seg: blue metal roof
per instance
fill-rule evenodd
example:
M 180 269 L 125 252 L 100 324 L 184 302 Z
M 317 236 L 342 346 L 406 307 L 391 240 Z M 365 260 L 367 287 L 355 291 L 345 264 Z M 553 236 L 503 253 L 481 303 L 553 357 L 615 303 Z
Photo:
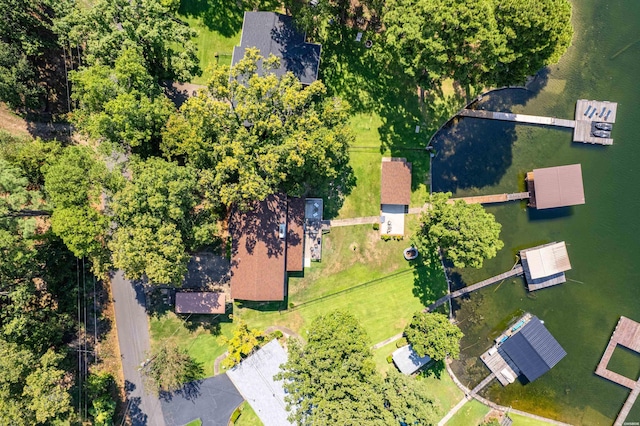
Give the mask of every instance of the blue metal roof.
M 521 331 L 515 334 L 500 346 L 498 350 L 503 357 L 508 356 L 522 372 L 530 383 L 548 371 L 567 355 L 565 351 L 536 316 L 533 316 L 531 320 L 523 327 Z

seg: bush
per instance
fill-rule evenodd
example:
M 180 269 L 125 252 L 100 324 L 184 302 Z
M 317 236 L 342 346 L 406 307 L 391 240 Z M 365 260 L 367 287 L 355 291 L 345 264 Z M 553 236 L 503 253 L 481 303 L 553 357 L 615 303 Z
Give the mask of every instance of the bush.
M 294 302 L 289 302 L 289 308 L 291 309 L 295 307 L 295 306 Z
M 387 234 L 383 234 L 381 237 L 382 240 L 385 241 L 389 241 L 393 238 L 391 236 Z
M 393 362 L 393 358 L 391 354 L 387 356 L 386 359 L 387 363 L 391 364 Z
M 394 237 L 392 238 L 396 241 L 402 241 L 404 238 L 405 237 L 401 235 L 392 236 Z
M 406 338 L 402 338 L 396 342 L 396 347 L 399 348 L 408 345 L 408 342 Z
M 241 411 L 240 407 L 237 407 L 234 411 L 230 419 L 230 423 L 235 424 L 235 423 L 241 414 Z
M 94 420 L 93 424 L 97 426 L 111 426 L 116 407 L 116 403 L 112 396 L 115 386 L 115 381 L 112 375 L 108 373 L 103 373 L 99 374 L 90 374 L 86 383 L 89 398 L 93 406 L 88 410 Z
M 374 223 L 373 224 L 373 230 L 377 230 L 375 231 L 379 230 L 380 226 L 378 222 Z
M 270 334 L 270 338 L 267 340 L 279 339 L 283 337 L 283 335 L 282 331 L 278 330 L 276 330 L 271 333 Z

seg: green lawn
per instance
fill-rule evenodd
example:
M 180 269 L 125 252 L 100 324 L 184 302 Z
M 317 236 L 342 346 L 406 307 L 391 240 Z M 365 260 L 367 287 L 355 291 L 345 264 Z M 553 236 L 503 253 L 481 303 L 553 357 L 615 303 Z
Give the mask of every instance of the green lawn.
M 185 426 L 201 426 L 202 424 L 202 423 L 201 419 L 196 419 L 186 424 Z
M 486 415 L 490 412 L 490 408 L 481 403 L 476 400 L 471 400 L 461 407 L 459 411 L 447 422 L 447 426 L 477 426 L 482 424 Z
M 196 0 L 182 0 L 178 11 L 179 17 L 198 33 L 193 41 L 198 49 L 198 55 L 203 75 L 192 80 L 196 84 L 206 84 L 210 74 L 206 71 L 217 62 L 230 65 L 233 47 L 239 44 L 243 15 L 243 11 L 236 6 L 236 2 L 227 2 L 223 0 L 200 1 Z
M 330 233 L 324 235 L 323 240 L 322 262 L 312 262 L 311 268 L 305 268 L 304 277 L 289 279 L 289 298 L 295 305 L 363 283 L 393 274 L 411 270 L 412 266 L 403 257 L 403 251 L 410 243 L 407 239 L 400 241 L 382 241 L 379 231 L 373 229 L 372 225 L 353 226 L 333 228 Z M 411 234 L 417 223 L 417 219 L 408 217 L 406 223 L 407 234 Z
M 241 414 L 233 425 L 237 426 L 262 426 L 263 424 L 255 412 L 249 404 L 245 400 L 240 407 Z
M 198 362 L 202 364 L 204 371 L 203 377 L 213 376 L 214 359 L 226 351 L 226 346 L 222 346 L 217 343 L 217 339 L 220 334 L 231 337 L 234 326 L 231 322 L 223 322 L 218 325 L 209 326 L 208 320 L 215 323 L 215 319 L 191 317 L 189 322 L 179 318 L 171 311 L 159 317 L 151 317 L 150 322 L 150 331 L 152 350 L 166 342 L 174 342 L 180 347 L 186 349 L 191 356 Z M 199 319 L 204 320 L 200 324 Z

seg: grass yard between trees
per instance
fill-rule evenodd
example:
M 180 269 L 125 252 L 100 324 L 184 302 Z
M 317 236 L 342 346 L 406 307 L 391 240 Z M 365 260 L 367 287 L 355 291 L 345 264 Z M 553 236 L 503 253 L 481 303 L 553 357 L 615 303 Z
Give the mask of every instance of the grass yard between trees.
M 240 407 L 241 413 L 240 415 L 234 424 L 234 426 L 262 426 L 263 424 L 255 412 L 249 404 L 245 400 Z

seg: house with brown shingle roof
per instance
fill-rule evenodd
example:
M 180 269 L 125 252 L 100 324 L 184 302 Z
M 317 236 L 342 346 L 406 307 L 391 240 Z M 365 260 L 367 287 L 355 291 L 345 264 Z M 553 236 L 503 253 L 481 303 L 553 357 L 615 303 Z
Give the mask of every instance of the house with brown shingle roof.
M 281 193 L 268 196 L 264 201 L 254 203 L 248 211 L 232 210 L 229 222 L 229 229 L 232 239 L 231 280 L 231 297 L 238 300 L 257 301 L 281 301 L 285 299 L 287 292 L 286 286 L 287 272 L 303 271 L 303 237 L 304 199 L 291 199 Z
M 384 157 L 382 160 L 381 183 L 381 224 L 380 228 L 381 234 L 396 235 L 404 235 L 404 216 L 408 211 L 411 195 L 411 163 L 407 162 L 406 158 L 394 158 Z

